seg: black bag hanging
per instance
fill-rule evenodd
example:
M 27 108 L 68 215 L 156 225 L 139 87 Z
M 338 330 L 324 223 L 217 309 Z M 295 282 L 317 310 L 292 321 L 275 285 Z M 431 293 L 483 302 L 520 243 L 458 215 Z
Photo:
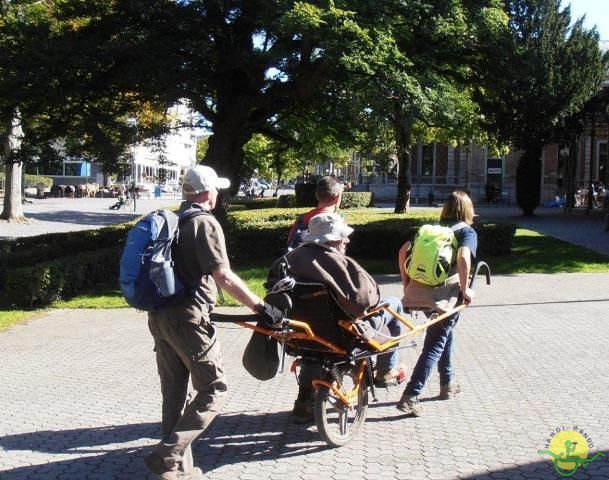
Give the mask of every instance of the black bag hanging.
M 268 380 L 274 378 L 277 372 L 280 363 L 277 341 L 271 337 L 265 335 L 261 333 L 254 331 L 245 349 L 242 359 L 242 363 L 245 369 L 255 378 L 262 381 Z

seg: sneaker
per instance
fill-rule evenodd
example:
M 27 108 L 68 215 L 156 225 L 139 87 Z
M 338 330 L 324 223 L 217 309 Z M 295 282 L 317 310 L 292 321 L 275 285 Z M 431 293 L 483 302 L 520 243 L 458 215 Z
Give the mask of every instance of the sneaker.
M 396 406 L 397 409 L 405 413 L 409 413 L 416 417 L 419 417 L 423 415 L 423 406 L 419 401 L 418 396 L 414 395 L 407 395 L 405 392 Z
M 177 470 L 168 469 L 165 464 L 162 458 L 155 453 L 153 453 L 144 459 L 145 466 L 155 477 L 161 480 L 203 480 L 203 473 L 201 469 L 195 466 L 191 471 L 185 472 Z
M 402 383 L 406 379 L 405 374 L 405 368 L 401 365 L 396 368 L 394 368 L 384 372 L 378 371 L 375 376 L 374 383 L 376 387 L 386 387 L 398 385 Z
M 460 385 L 456 383 L 448 383 L 450 384 L 440 386 L 440 391 L 439 400 L 447 400 L 454 397 L 458 393 L 460 392 Z
M 314 410 L 312 401 L 295 400 L 292 415 L 294 424 L 305 424 L 310 422 L 314 420 Z

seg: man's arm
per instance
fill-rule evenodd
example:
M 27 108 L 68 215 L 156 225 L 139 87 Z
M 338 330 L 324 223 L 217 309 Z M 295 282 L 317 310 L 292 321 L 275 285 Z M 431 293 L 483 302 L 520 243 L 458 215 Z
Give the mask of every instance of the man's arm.
M 255 312 L 258 312 L 257 306 L 264 303 L 258 296 L 250 291 L 243 281 L 229 268 L 219 268 L 212 271 L 212 275 L 218 286 L 229 293 L 232 296 L 240 303 L 246 306 Z
M 471 268 L 471 250 L 467 247 L 460 247 L 457 251 L 457 270 L 459 278 L 460 289 L 465 303 L 469 304 L 474 296 L 474 292 L 469 287 L 469 275 Z

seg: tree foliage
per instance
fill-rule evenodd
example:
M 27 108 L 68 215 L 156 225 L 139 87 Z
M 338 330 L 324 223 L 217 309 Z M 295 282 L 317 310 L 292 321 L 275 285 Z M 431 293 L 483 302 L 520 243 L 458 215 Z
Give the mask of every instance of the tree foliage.
M 583 18 L 571 23 L 570 7 L 560 8 L 560 0 L 506 0 L 506 9 L 510 16 L 510 32 L 509 41 L 501 51 L 503 55 L 497 57 L 498 71 L 494 79 L 500 87 L 495 94 L 501 97 L 486 96 L 480 100 L 488 120 L 523 153 L 517 170 L 517 201 L 525 215 L 531 215 L 540 201 L 541 173 L 541 156 L 543 147 L 551 141 L 565 119 L 580 109 L 586 100 L 594 94 L 607 70 L 607 55 L 603 56 L 598 45 L 599 38 L 595 29 L 588 30 L 583 27 Z

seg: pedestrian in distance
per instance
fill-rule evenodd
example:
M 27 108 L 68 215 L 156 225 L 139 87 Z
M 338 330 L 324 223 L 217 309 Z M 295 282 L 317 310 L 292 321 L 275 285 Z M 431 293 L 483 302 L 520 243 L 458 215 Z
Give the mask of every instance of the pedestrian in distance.
M 406 262 L 411 252 L 411 241 L 407 242 L 400 248 L 398 261 L 404 289 L 403 303 L 406 308 L 413 307 L 418 310 L 423 306 L 429 312 L 447 313 L 456 306 L 460 298 L 468 305 L 472 300 L 474 293 L 469 287 L 469 274 L 477 251 L 477 234 L 471 226 L 475 216 L 472 202 L 468 194 L 462 191 L 455 191 L 450 194 L 444 203 L 440 218 L 440 224 L 453 229 L 457 244 L 456 254 L 450 268 L 447 280 L 442 285 L 430 286 L 419 282 L 409 277 L 406 266 Z M 433 369 L 437 366 L 440 377 L 440 399 L 445 400 L 450 398 L 460 391 L 460 386 L 454 381 L 453 354 L 455 336 L 454 330 L 459 318 L 459 311 L 440 322 L 433 324 L 427 329 L 422 352 L 412 372 L 411 377 L 397 406 L 399 410 L 419 417 L 424 413 L 419 398 Z
M 146 467 L 158 478 L 164 480 L 193 480 L 202 478 L 202 470 L 193 465 L 191 445 L 206 429 L 218 413 L 226 397 L 227 385 L 218 338 L 209 316 L 216 302 L 216 285 L 228 292 L 239 302 L 257 313 L 265 314 L 265 304 L 259 297 L 250 291 L 244 283 L 231 269 L 226 250 L 224 233 L 219 223 L 209 212 L 215 207 L 219 189 L 229 188 L 229 179 L 219 177 L 211 167 L 197 165 L 186 172 L 182 188 L 185 200 L 180 207 L 180 212 L 195 208 L 205 212 L 180 225 L 179 238 L 173 253 L 176 273 L 183 284 L 189 286 L 191 294 L 184 295 L 156 311 L 148 312 L 148 323 L 154 342 L 162 395 L 162 438 L 145 461 Z M 189 378 L 194 390 L 188 399 Z

